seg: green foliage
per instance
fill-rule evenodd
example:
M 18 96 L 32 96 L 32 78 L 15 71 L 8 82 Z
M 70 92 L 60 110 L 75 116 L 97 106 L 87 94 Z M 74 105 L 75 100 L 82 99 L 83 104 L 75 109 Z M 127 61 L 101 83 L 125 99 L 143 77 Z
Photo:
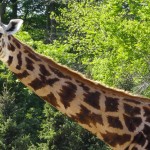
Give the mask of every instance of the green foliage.
M 9 91 L 8 91 L 6 87 L 4 87 L 4 90 L 1 96 L 0 97 L 0 123 L 1 121 L 0 128 L 0 149 L 11 149 L 16 147 L 16 145 L 18 149 L 20 147 L 24 147 L 24 149 L 26 149 L 30 142 L 27 137 L 22 137 L 19 132 L 18 134 L 19 126 L 17 126 L 16 116 L 16 112 L 17 114 L 19 108 L 15 104 L 15 95 L 13 94 L 11 95 Z M 26 138 L 26 140 L 23 139 Z M 18 135 L 19 137 L 16 136 Z M 20 141 L 22 142 L 19 142 Z
M 150 14 L 148 10 L 150 3 L 148 0 L 143 3 L 139 0 L 135 2 L 133 1 L 129 2 L 125 2 L 120 0 L 110 1 L 105 1 L 102 3 L 97 3 L 97 5 L 94 3 L 82 3 L 78 4 L 78 2 L 73 3 L 69 3 L 68 8 L 62 10 L 62 16 L 60 20 L 60 24 L 66 26 L 68 33 L 67 37 L 67 41 L 72 47 L 68 52 L 77 54 L 78 58 L 77 59 L 84 68 L 83 69 L 86 74 L 91 77 L 102 82 L 112 86 L 116 86 L 123 89 L 133 91 L 139 94 L 141 93 L 148 96 L 150 94 L 148 89 L 149 85 L 149 63 L 150 51 L 149 49 L 150 45 L 149 41 L 150 29 L 150 25 L 149 18 Z M 139 87 L 143 87 L 143 89 L 139 89 Z
M 26 150 L 31 143 L 35 143 L 39 140 L 37 135 L 38 133 L 36 132 L 40 129 L 41 115 L 42 111 L 41 113 L 42 108 L 41 105 L 41 101 L 38 101 L 37 97 L 35 97 L 32 93 L 32 95 L 22 90 L 18 96 L 17 92 L 12 94 L 12 89 L 8 90 L 7 86 L 3 86 L 4 90 L 0 96 L 0 149 L 21 149 Z M 20 87 L 15 86 L 16 88 L 15 90 Z M 34 99 L 36 99 L 35 103 Z
M 134 1 L 110 0 L 99 1 L 93 0 L 81 2 L 83 1 L 68 1 L 59 1 L 55 7 L 55 10 L 49 15 L 55 17 L 57 24 L 56 28 L 57 32 L 57 40 L 53 40 L 53 44 L 44 44 L 45 38 L 45 27 L 46 19 L 44 15 L 47 4 L 43 3 L 45 1 L 25 1 L 22 3 L 18 0 L 18 7 L 22 8 L 20 14 L 25 20 L 25 24 L 22 31 L 15 36 L 20 40 L 34 48 L 34 50 L 40 53 L 51 57 L 55 60 L 85 74 L 89 77 L 109 85 L 132 91 L 136 93 L 145 95 L 150 97 L 150 69 L 149 65 L 150 55 L 150 44 L 149 40 L 150 36 L 150 13 L 149 9 L 150 5 L 150 1 L 148 0 L 143 1 L 139 0 Z M 37 150 L 60 150 L 76 149 L 83 150 L 104 150 L 110 149 L 94 136 L 89 133 L 57 111 L 53 108 L 43 102 L 25 87 L 7 70 L 5 66 L 1 62 L 0 69 L 0 132 L 0 149 Z M 6 15 L 6 20 L 10 18 L 11 10 L 12 6 L 10 6 Z
M 101 148 L 101 150 L 106 150 L 107 148 L 105 145 L 92 135 L 88 132 L 84 130 L 78 125 L 67 118 L 69 117 L 64 117 L 64 115 L 56 110 L 48 104 L 46 104 L 44 109 L 45 121 L 44 119 L 42 125 L 42 129 L 40 132 L 40 137 L 42 142 L 37 145 L 39 146 L 31 146 L 30 149 L 43 150 L 41 149 L 50 150 L 48 149 L 55 150 L 60 150 L 58 149 L 65 150 L 77 150 L 75 149 L 82 150 L 84 149 L 89 150 L 94 150 Z

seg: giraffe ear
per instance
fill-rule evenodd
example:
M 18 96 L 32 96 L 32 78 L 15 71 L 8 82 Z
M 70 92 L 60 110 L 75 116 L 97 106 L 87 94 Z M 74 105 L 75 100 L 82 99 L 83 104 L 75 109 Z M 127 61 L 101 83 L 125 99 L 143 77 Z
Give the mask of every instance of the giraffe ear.
M 5 32 L 9 35 L 16 33 L 20 28 L 23 22 L 23 20 L 21 19 L 13 19 L 12 21 L 11 19 L 8 25 L 5 25 Z

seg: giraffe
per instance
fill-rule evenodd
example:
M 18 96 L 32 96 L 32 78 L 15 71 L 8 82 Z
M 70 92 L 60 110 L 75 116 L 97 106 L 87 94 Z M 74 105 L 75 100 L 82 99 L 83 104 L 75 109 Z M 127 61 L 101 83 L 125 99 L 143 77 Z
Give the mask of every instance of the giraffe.
M 0 28 L 0 59 L 17 77 L 22 83 L 38 95 L 42 99 L 46 101 L 56 108 L 64 114 L 71 118 L 83 127 L 89 131 L 94 134 L 100 139 L 110 146 L 113 150 L 150 150 L 150 99 L 139 96 L 133 95 L 121 90 L 115 89 L 102 85 L 99 83 L 88 79 L 81 74 L 66 67 L 54 61 L 53 60 L 35 52 L 28 46 L 17 39 L 12 35 L 19 30 L 24 20 L 18 19 L 14 19 L 9 22 L 8 26 L 1 23 Z

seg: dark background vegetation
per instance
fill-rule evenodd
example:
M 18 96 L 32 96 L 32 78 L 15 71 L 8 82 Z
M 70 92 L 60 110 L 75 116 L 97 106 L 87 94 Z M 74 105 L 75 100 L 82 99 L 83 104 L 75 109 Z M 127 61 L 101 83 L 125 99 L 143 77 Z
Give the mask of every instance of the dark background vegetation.
M 1 13 L 2 21 L 7 24 L 10 19 L 19 18 L 24 19 L 24 24 L 21 31 L 15 36 L 32 47 L 38 52 L 51 57 L 55 60 L 76 70 L 85 74 L 89 78 L 97 80 L 110 86 L 121 88 L 132 92 L 150 97 L 150 15 L 150 0 L 132 0 L 91 0 L 87 1 L 73 0 L 0 0 Z M 5 150 L 92 150 L 104 150 L 109 149 L 105 144 L 66 117 L 46 103 L 41 100 L 19 82 L 13 74 L 1 63 L 0 66 L 0 149 Z

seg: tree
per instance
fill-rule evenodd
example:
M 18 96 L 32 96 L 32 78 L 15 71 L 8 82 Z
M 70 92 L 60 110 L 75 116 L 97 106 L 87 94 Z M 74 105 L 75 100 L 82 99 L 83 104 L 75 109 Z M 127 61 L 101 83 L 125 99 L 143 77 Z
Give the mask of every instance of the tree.
M 21 18 L 24 20 L 25 24 L 24 28 L 30 32 L 34 40 L 35 39 L 41 39 L 47 43 L 52 43 L 57 37 L 57 33 L 58 35 L 59 31 L 57 27 L 57 23 L 55 18 L 60 15 L 60 13 L 59 9 L 65 7 L 66 5 L 66 3 L 62 1 L 49 0 L 39 1 L 41 0 L 34 1 L 28 0 L 24 1 L 20 0 L 3 0 L 1 4 L 2 7 L 1 11 L 2 21 L 4 22 L 8 22 L 10 19 L 15 18 Z M 35 34 L 39 33 L 40 33 L 40 36 L 38 35 Z M 40 32 L 43 31 L 43 30 L 46 32 Z M 6 11 L 7 9 L 7 13 Z
M 5 12 L 6 14 L 7 1 L 8 0 L 0 0 L 0 16 L 3 21 L 4 17 Z
M 42 125 L 42 129 L 39 136 L 40 136 L 41 142 L 37 144 L 39 145 L 37 146 L 33 145 L 29 148 L 32 149 L 41 149 L 50 150 L 48 149 L 55 150 L 59 150 L 57 149 L 66 150 L 77 150 L 75 149 L 82 150 L 90 150 L 97 149 L 101 148 L 101 150 L 105 150 L 108 149 L 104 143 L 100 141 L 96 138 L 90 133 L 83 129 L 77 124 L 73 122 L 62 114 L 52 107 L 47 103 L 44 108 L 44 114 L 45 118 L 43 121 Z
M 143 95 L 150 96 L 150 66 L 149 62 L 150 58 L 150 53 L 149 49 L 150 45 L 149 41 L 150 29 L 150 13 L 149 11 L 150 1 L 146 0 L 142 3 L 140 0 L 134 1 L 111 0 L 107 1 L 99 1 L 95 0 L 87 1 L 77 1 L 73 0 L 69 1 L 54 1 L 54 3 L 48 3 L 50 0 L 40 1 L 41 0 L 34 1 L 8 0 L 7 3 L 0 1 L 3 6 L 2 17 L 6 21 L 12 17 L 11 14 L 15 16 L 23 18 L 25 21 L 23 31 L 16 35 L 19 39 L 25 42 L 39 52 L 52 57 L 57 61 L 83 73 L 89 77 L 102 82 L 108 85 L 117 87 L 143 94 Z M 70 149 L 86 149 L 90 150 L 97 149 L 107 149 L 105 145 L 90 134 L 51 107 L 44 103 L 37 97 L 18 82 L 14 76 L 2 65 L 0 65 L 0 88 L 1 94 L 0 102 L 1 106 L 0 119 L 0 149 L 44 149 L 60 149 L 60 147 L 65 150 Z M 3 90 L 3 85 L 5 81 L 9 90 Z M 46 44 L 42 43 L 47 39 L 51 38 Z M 5 114 L 3 110 L 10 110 Z M 15 6 L 19 9 L 13 10 Z M 45 36 L 45 31 L 49 35 Z M 15 100 L 10 102 L 10 98 Z M 16 6 L 12 4 L 17 2 Z M 12 96 L 9 92 L 14 93 Z M 4 101 L 7 105 L 3 105 Z
M 10 90 L 5 86 L 4 85 L 4 89 L 0 97 L 0 149 L 8 150 L 11 149 L 21 149 L 26 150 L 32 144 L 34 144 L 39 140 L 38 135 L 38 131 L 40 128 L 40 117 L 41 109 L 41 104 L 40 103 L 36 110 L 36 108 L 35 103 L 32 102 L 34 98 L 34 96 L 30 95 L 31 100 L 22 102 L 19 100 L 22 100 L 23 93 L 18 95 Z M 24 100 L 26 94 L 24 92 Z M 17 85 L 16 87 L 15 91 L 16 89 L 17 91 Z M 38 104 L 37 101 L 36 104 Z
M 17 18 L 18 14 L 17 16 L 18 8 L 18 4 L 17 0 L 10 0 L 12 9 L 12 16 L 11 14 L 12 18 Z
M 80 61 L 80 66 L 84 66 L 83 70 L 91 77 L 97 80 L 99 80 L 111 86 L 116 86 L 128 90 L 136 92 L 135 87 L 138 87 L 144 84 L 142 87 L 146 87 L 140 92 L 145 95 L 149 96 L 149 88 L 148 88 L 150 84 L 148 79 L 149 69 L 149 43 L 147 38 L 149 37 L 149 18 L 150 14 L 147 10 L 150 3 L 148 0 L 143 3 L 142 4 L 140 0 L 135 2 L 124 2 L 120 0 L 112 1 L 106 1 L 99 3 L 82 3 L 78 4 L 77 2 L 68 4 L 68 8 L 63 9 L 62 16 L 59 24 L 66 27 L 68 33 L 67 37 L 67 41 L 70 45 L 70 49 L 68 49 L 68 53 L 72 53 L 76 54 L 77 58 L 74 58 Z

